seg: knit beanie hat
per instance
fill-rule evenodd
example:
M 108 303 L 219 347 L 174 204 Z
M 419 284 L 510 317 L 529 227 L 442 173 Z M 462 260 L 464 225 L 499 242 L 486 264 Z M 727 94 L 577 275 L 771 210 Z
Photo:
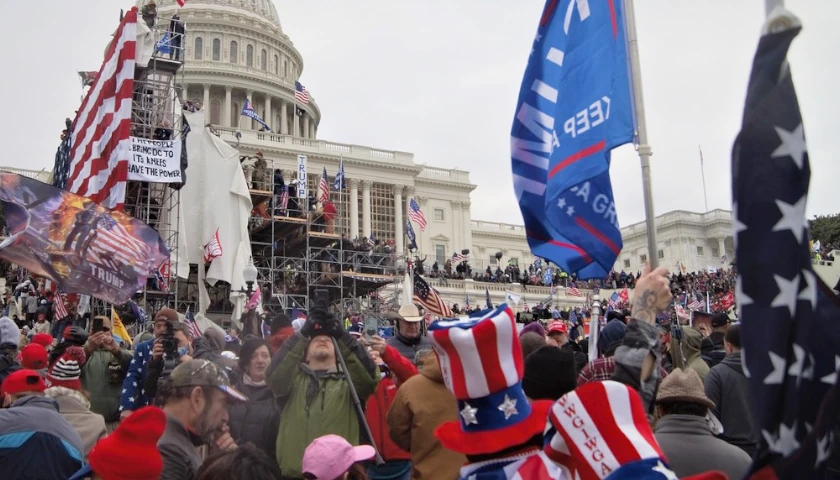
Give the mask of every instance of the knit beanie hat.
M 21 364 L 24 369 L 39 370 L 46 369 L 48 362 L 48 355 L 46 350 L 42 345 L 35 343 L 31 343 L 25 346 L 21 351 Z
M 16 324 L 9 318 L 5 316 L 0 317 L 0 346 L 13 346 L 14 348 L 18 348 L 20 343 L 20 330 Z
M 48 387 L 52 387 L 59 386 L 79 390 L 81 386 L 80 378 L 81 374 L 81 367 L 85 364 L 86 356 L 82 347 L 76 345 L 67 347 L 55 363 L 51 365 L 47 373 L 45 381 Z
M 51 347 L 53 344 L 54 339 L 51 334 L 46 333 L 43 332 L 36 334 L 32 337 L 31 343 L 38 344 L 44 347 L 45 349 Z
M 115 431 L 95 444 L 88 457 L 89 464 L 69 479 L 74 480 L 85 478 L 93 472 L 99 478 L 106 480 L 158 480 L 163 470 L 163 461 L 156 444 L 165 430 L 166 416 L 159 407 L 147 406 L 138 410 L 121 422 Z
M 529 332 L 533 332 L 545 337 L 546 333 L 544 328 L 539 321 L 533 321 L 523 327 L 519 334 L 520 338 L 524 334 Z
M 599 333 L 597 341 L 599 353 L 603 353 L 611 349 L 610 347 L 623 341 L 626 330 L 626 325 L 621 320 L 613 319 L 606 324 L 603 330 Z
M 280 313 L 271 320 L 270 329 L 272 335 L 281 329 L 285 327 L 291 327 L 292 323 L 290 318 L 287 314 Z
M 541 348 L 527 357 L 525 361 L 525 368 L 522 386 L 527 396 L 533 400 L 541 399 L 556 400 L 565 394 L 575 389 L 576 385 L 576 373 L 574 361 L 574 355 L 571 350 L 550 346 Z

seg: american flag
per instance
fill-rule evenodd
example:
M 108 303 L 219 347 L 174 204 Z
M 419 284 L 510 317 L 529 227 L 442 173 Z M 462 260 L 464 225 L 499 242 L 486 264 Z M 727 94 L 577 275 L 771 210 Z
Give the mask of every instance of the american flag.
M 69 315 L 66 305 L 66 298 L 65 294 L 60 292 L 61 291 L 55 291 L 53 307 L 55 316 L 54 321 L 62 319 Z
M 285 211 L 288 209 L 289 195 L 289 190 L 288 185 L 284 185 L 280 196 L 279 197 L 278 207 L 285 215 Z
M 204 248 L 204 263 L 210 263 L 214 259 L 222 256 L 223 252 L 219 237 L 219 229 L 217 228 L 216 232 L 215 232 L 211 241 L 206 244 Z
M 455 264 L 459 263 L 463 261 L 469 261 L 469 254 L 453 253 L 452 257 L 451 258 L 451 264 Z
M 195 339 L 202 336 L 200 329 L 197 324 L 194 315 L 189 307 L 188 308 L 185 314 L 185 322 L 189 330 L 191 338 Z
M 692 311 L 697 311 L 703 308 L 705 304 L 699 300 L 695 300 L 687 304 L 687 308 Z
M 295 82 L 295 97 L 296 101 L 302 104 L 308 104 L 310 101 L 310 97 L 308 92 L 306 88 L 299 82 Z
M 78 111 L 72 134 L 73 141 L 67 164 L 67 173 L 56 171 L 56 178 L 67 176 L 66 188 L 71 192 L 86 197 L 108 208 L 121 208 L 124 200 L 128 173 L 128 160 L 130 153 L 130 141 L 135 62 L 137 19 L 136 6 L 125 15 L 106 53 L 104 62 Z
M 319 181 L 317 201 L 322 202 L 326 202 L 329 198 L 329 185 L 327 177 L 327 172 L 324 166 L 322 174 Z
M 620 296 L 617 292 L 613 292 L 608 301 L 608 307 L 612 309 L 614 309 L 618 306 Z
M 575 296 L 579 297 L 583 295 L 582 294 L 576 287 L 572 286 L 572 287 L 567 288 L 566 293 L 567 296 L 572 295 L 570 296 Z
M 413 197 L 409 202 L 408 213 L 408 217 L 413 221 L 420 227 L 421 231 L 425 231 L 427 223 L 424 215 L 421 210 L 419 205 Z
M 98 227 L 87 251 L 90 260 L 120 271 L 123 265 L 130 265 L 140 274 L 147 275 L 149 271 L 142 271 L 144 266 L 137 264 L 137 258 L 142 259 L 150 258 L 151 251 L 148 245 L 127 230 L 125 226 L 109 216 L 105 215 L 99 217 Z
M 414 275 L 414 284 L 413 301 L 424 306 L 426 310 L 441 316 L 449 318 L 453 316 L 451 310 L 442 299 L 437 291 L 432 287 L 419 275 Z
M 749 380 L 756 428 L 761 432 L 759 448 L 752 470 L 765 478 L 822 478 L 833 445 L 837 440 L 832 431 L 840 410 L 840 396 L 837 390 L 837 376 L 840 366 L 840 302 L 815 273 L 811 264 L 805 212 L 811 171 L 801 115 L 786 55 L 790 45 L 801 29 L 800 21 L 784 9 L 777 8 L 768 20 L 756 52 L 746 99 L 742 127 L 733 147 L 732 162 L 735 257 L 739 276 L 736 289 L 741 321 L 744 371 Z

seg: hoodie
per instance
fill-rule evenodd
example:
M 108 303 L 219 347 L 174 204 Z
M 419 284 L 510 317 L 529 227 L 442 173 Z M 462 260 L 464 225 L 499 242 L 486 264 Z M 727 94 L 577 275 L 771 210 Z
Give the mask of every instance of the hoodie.
M 683 327 L 684 337 L 680 343 L 673 335 L 671 341 L 671 354 L 674 369 L 687 367 L 693 369 L 697 373 L 701 380 L 705 382 L 706 377 L 709 372 L 709 366 L 701 357 L 702 336 L 699 331 L 689 327 Z M 685 360 L 683 363 L 683 356 Z
M 719 436 L 729 443 L 739 447 L 751 456 L 755 455 L 759 439 L 759 431 L 753 413 L 749 382 L 743 371 L 741 351 L 737 351 L 728 355 L 717 365 L 710 370 L 704 383 L 706 396 L 715 403 L 715 407 L 712 411 L 722 424 L 724 432 Z

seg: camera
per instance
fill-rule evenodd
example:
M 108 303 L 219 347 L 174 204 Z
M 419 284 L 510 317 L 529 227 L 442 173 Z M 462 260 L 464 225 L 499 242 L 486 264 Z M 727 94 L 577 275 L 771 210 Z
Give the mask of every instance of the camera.
M 166 322 L 166 331 L 162 337 L 162 343 L 164 351 L 164 355 L 166 359 L 172 359 L 177 360 L 178 356 L 178 341 L 175 337 L 173 326 L 171 322 Z

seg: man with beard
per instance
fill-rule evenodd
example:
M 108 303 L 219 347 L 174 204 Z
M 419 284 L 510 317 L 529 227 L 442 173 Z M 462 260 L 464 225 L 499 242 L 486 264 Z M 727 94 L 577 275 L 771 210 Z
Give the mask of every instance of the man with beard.
M 232 388 L 224 371 L 214 363 L 206 360 L 191 360 L 177 366 L 163 384 L 158 394 L 167 417 L 167 424 L 163 435 L 158 442 L 158 449 L 162 457 L 164 467 L 160 480 L 193 480 L 203 460 L 197 450 L 198 446 L 207 445 L 211 452 L 236 449 L 237 445 L 229 433 L 227 404 L 232 401 L 247 401 L 246 397 Z

